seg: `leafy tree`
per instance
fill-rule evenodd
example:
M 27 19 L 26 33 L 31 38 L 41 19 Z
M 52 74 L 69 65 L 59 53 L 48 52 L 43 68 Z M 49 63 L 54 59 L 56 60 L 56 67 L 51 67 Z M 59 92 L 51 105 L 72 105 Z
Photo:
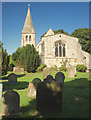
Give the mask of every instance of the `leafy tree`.
M 91 30 L 87 28 L 80 28 L 78 29 L 77 29 L 73 32 L 72 32 L 71 36 L 79 38 L 79 43 L 80 43 L 82 47 L 82 51 L 83 50 L 91 54 L 91 39 L 90 41 L 91 35 Z

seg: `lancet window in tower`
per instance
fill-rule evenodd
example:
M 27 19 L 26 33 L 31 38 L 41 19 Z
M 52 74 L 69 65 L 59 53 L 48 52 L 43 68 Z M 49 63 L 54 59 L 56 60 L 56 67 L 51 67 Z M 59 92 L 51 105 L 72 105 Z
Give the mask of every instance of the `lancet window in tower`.
M 29 41 L 31 41 L 31 36 L 29 36 Z
M 55 45 L 55 56 L 58 57 L 65 57 L 65 44 L 64 44 L 60 42 L 56 42 Z
M 26 42 L 28 39 L 28 35 L 26 35 Z

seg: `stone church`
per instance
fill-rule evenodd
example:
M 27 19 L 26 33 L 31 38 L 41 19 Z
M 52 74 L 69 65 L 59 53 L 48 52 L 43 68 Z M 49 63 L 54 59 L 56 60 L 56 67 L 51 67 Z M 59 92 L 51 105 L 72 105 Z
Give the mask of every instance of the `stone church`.
M 68 61 L 68 65 L 72 65 L 83 64 L 87 66 L 88 71 L 91 70 L 91 66 L 90 63 L 91 59 L 91 55 L 88 53 L 82 50 L 81 46 L 78 41 L 78 38 L 67 35 L 60 33 L 61 34 L 56 34 L 52 31 L 51 27 L 48 31 L 43 37 L 41 37 L 40 41 L 36 47 L 36 43 L 35 34 L 36 34 L 34 29 L 32 20 L 31 16 L 30 7 L 28 4 L 28 10 L 24 25 L 22 32 L 21 47 L 24 46 L 26 46 L 26 44 L 33 44 L 37 51 L 39 51 L 39 55 L 42 63 L 44 63 L 49 67 L 51 67 L 55 65 L 59 68 L 62 64 L 62 62 L 66 60 Z

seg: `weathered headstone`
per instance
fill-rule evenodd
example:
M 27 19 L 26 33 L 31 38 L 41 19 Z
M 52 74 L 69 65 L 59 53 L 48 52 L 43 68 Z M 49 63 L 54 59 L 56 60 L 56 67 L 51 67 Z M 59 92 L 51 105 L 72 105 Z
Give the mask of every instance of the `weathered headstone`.
M 13 67 L 13 72 L 24 72 L 24 68 L 18 67 Z
M 55 80 L 52 75 L 48 75 L 44 80 L 44 82 L 50 82 L 54 80 Z
M 38 78 L 34 78 L 32 82 L 35 88 L 37 89 L 37 84 L 42 81 Z
M 16 74 L 12 73 L 9 75 L 8 76 L 8 83 L 12 84 L 17 83 L 17 78 Z
M 51 73 L 50 68 L 46 67 L 45 67 L 43 70 L 43 81 L 49 74 L 50 76 L 50 71 Z
M 6 115 L 4 116 L 11 115 L 19 113 L 20 103 L 20 96 L 19 95 L 16 91 L 10 90 L 6 92 L 3 97 L 2 111 L 3 112 L 1 113 Z
M 55 80 L 61 83 L 62 83 L 62 88 L 64 85 L 64 81 L 65 77 L 63 73 L 62 72 L 58 72 L 55 76 Z
M 2 84 L 0 84 L 0 99 L 2 96 Z
M 46 114 L 50 114 L 61 113 L 62 111 L 62 84 L 56 81 L 57 82 L 53 81 L 52 82 L 48 83 L 50 82 L 44 82 L 38 83 L 37 89 L 36 100 L 36 109 L 41 115 L 41 113 Z
M 72 65 L 73 66 L 69 66 L 68 69 L 68 78 L 74 78 L 76 74 L 76 67 Z
M 29 83 L 27 95 L 29 97 L 35 97 L 36 95 L 37 84 L 42 81 L 38 78 L 34 78 L 36 79 L 33 79 L 32 83 Z
M 29 83 L 27 94 L 28 97 L 35 97 L 36 95 L 36 89 L 33 83 Z

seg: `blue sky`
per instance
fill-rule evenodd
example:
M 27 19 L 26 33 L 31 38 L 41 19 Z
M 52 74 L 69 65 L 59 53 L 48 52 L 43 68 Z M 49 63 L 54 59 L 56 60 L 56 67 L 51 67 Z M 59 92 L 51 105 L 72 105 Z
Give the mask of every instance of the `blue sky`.
M 36 32 L 36 42 L 37 44 L 40 40 L 40 36 L 46 32 L 47 32 L 50 27 L 54 30 L 62 29 L 70 34 L 76 29 L 79 28 L 88 28 L 89 26 L 89 3 L 87 2 L 30 2 L 30 8 L 33 22 L 34 28 Z M 7 3 L 2 3 L 2 40 L 4 48 L 7 49 L 8 54 L 11 54 L 16 51 L 18 47 L 21 47 L 21 34 L 26 16 L 29 2 L 9 2 Z

